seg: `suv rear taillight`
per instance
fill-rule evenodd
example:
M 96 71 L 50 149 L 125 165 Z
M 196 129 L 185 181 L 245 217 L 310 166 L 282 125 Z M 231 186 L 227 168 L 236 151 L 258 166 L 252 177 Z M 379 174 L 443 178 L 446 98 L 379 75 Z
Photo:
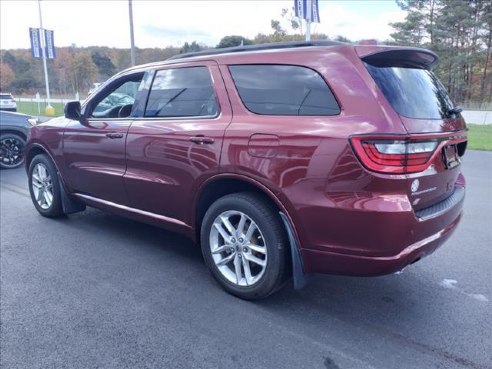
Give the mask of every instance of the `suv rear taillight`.
M 400 174 L 420 172 L 428 168 L 435 154 L 446 145 L 461 142 L 467 138 L 464 137 L 431 138 L 427 137 L 419 139 L 411 138 L 406 136 L 398 137 L 393 136 L 385 137 L 376 137 L 356 136 L 351 138 L 352 145 L 359 159 L 367 169 L 377 172 L 395 174 Z

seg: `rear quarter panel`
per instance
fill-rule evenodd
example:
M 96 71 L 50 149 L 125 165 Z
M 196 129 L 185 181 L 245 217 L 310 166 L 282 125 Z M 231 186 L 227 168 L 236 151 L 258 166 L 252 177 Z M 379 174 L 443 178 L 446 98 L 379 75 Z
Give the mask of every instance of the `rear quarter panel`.
M 392 110 L 377 104 L 373 92 L 358 70 L 361 64 L 353 49 L 344 47 L 298 53 L 271 53 L 267 55 L 247 55 L 229 58 L 220 65 L 233 110 L 233 119 L 225 134 L 222 156 L 221 170 L 250 177 L 268 187 L 278 198 L 289 212 L 301 241 L 301 247 L 310 247 L 325 241 L 326 219 L 320 219 L 326 214 L 318 208 L 337 208 L 341 204 L 345 205 L 360 193 L 359 202 L 348 205 L 355 208 L 366 202 L 370 203 L 371 195 L 368 191 L 374 178 L 361 167 L 350 146 L 348 138 L 353 134 L 366 134 L 380 132 L 406 133 L 400 121 Z M 339 103 L 342 112 L 335 116 L 268 116 L 251 113 L 243 105 L 228 69 L 230 64 L 281 64 L 306 66 L 318 72 L 325 79 Z M 264 142 L 256 140 L 253 146 L 250 141 L 252 136 L 264 135 Z M 384 190 L 390 190 L 394 184 L 390 182 Z M 340 240 L 347 241 L 342 234 Z

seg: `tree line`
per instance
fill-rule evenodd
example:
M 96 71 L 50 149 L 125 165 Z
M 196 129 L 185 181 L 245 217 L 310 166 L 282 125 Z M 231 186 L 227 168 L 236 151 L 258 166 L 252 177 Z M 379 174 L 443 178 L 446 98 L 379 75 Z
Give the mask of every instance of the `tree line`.
M 95 82 L 101 82 L 109 78 L 117 72 L 130 67 L 130 50 L 104 47 L 86 47 L 82 48 L 74 47 L 56 47 L 56 59 L 47 60 L 48 71 L 50 82 L 50 88 L 52 96 L 69 96 L 74 97 L 77 91 L 83 98 Z M 17 95 L 26 94 L 34 94 L 39 91 L 42 95 L 44 91 L 44 76 L 42 59 L 33 59 L 30 50 L 24 49 L 0 50 L 0 87 L 1 91 L 8 91 Z M 144 63 L 162 60 L 179 53 L 180 48 L 169 47 L 163 48 L 136 49 L 139 63 Z
M 456 103 L 467 105 L 492 105 L 492 2 L 488 0 L 396 0 L 397 4 L 407 13 L 404 21 L 390 24 L 394 29 L 390 39 L 382 41 L 383 44 L 425 47 L 438 53 L 441 61 L 435 71 Z M 56 48 L 57 55 L 56 59 L 48 61 L 48 66 L 52 95 L 73 96 L 78 92 L 83 97 L 95 82 L 102 82 L 117 72 L 130 66 L 130 50 L 104 47 L 72 47 Z M 0 90 L 19 94 L 32 94 L 44 91 L 44 77 L 41 60 L 32 58 L 29 50 L 0 50 Z M 279 19 L 271 19 L 271 34 L 258 34 L 251 39 L 238 35 L 225 36 L 220 41 L 216 48 L 284 41 L 304 41 L 301 22 L 293 16 L 293 9 L 282 9 Z M 164 60 L 176 54 L 203 50 L 210 47 L 196 41 L 184 43 L 182 47 L 169 46 L 164 48 L 136 48 L 136 58 L 138 64 Z M 330 39 L 350 43 L 356 43 L 360 40 L 350 40 L 341 34 Z M 320 33 L 312 35 L 313 39 L 329 39 L 328 35 Z
M 395 30 L 391 37 L 390 44 L 424 47 L 434 51 L 440 56 L 440 62 L 435 71 L 447 89 L 452 99 L 457 103 L 465 105 L 492 105 L 492 2 L 488 0 L 396 0 L 398 5 L 407 12 L 405 20 L 391 24 Z

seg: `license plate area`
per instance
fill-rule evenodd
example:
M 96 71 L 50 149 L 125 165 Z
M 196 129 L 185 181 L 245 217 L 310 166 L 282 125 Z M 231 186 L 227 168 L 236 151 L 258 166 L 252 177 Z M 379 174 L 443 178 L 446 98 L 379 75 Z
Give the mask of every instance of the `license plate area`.
M 461 163 L 458 153 L 457 145 L 455 144 L 453 145 L 444 146 L 442 156 L 443 156 L 443 160 L 447 169 L 450 169 L 455 167 Z

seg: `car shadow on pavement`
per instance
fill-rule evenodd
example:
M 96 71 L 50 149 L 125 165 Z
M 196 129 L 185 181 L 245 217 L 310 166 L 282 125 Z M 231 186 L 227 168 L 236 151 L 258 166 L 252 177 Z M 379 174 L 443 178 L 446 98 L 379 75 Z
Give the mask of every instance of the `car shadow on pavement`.
M 178 255 L 184 258 L 188 258 L 194 261 L 203 261 L 201 251 L 198 245 L 193 242 L 189 239 L 176 233 L 170 232 L 155 226 L 149 225 L 107 212 L 88 207 L 86 210 L 80 213 L 73 214 L 54 220 L 66 226 L 84 230 L 88 232 L 99 232 L 103 231 L 108 237 L 122 238 L 126 241 L 134 239 L 134 246 L 142 251 L 155 252 L 156 248 L 163 252 Z
M 252 302 L 264 309 L 287 312 L 297 305 L 303 309 L 308 309 L 315 315 L 338 315 L 351 319 L 355 317 L 370 316 L 372 321 L 396 319 L 403 314 L 413 316 L 422 314 L 428 308 L 422 306 L 421 301 L 427 301 L 435 291 L 431 289 L 416 287 L 425 283 L 419 272 L 408 271 L 403 274 L 378 277 L 355 277 L 320 275 L 313 275 L 308 285 L 303 290 L 294 290 L 291 280 L 287 281 L 283 289 L 263 300 Z M 136 221 L 88 207 L 84 212 L 75 214 L 56 220 L 66 227 L 74 227 L 85 232 L 104 232 L 105 236 L 117 240 L 121 238 L 140 252 L 152 254 L 156 252 L 164 256 L 177 257 L 187 266 L 192 273 L 196 266 L 198 274 L 202 272 L 204 266 L 200 246 L 184 236 Z M 211 278 L 209 283 L 214 283 Z M 214 286 L 219 290 L 220 286 Z

